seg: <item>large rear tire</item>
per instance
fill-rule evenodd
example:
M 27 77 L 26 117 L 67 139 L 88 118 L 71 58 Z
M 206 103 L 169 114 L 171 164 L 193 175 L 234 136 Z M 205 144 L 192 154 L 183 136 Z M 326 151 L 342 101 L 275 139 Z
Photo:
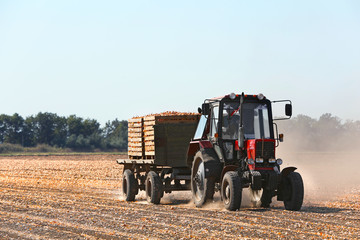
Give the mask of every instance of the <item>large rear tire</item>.
M 236 171 L 230 171 L 226 172 L 223 178 L 221 186 L 221 196 L 224 203 L 224 205 L 227 210 L 234 211 L 240 208 L 242 195 L 242 190 L 241 179 Z
M 126 201 L 134 201 L 136 196 L 138 192 L 138 183 L 135 178 L 134 174 L 130 169 L 126 169 L 123 173 L 122 184 L 122 190 Z
M 283 187 L 287 189 L 284 191 L 288 193 L 287 197 L 284 201 L 284 205 L 286 210 L 298 211 L 301 209 L 303 201 L 304 193 L 304 189 L 303 182 L 302 178 L 300 174 L 296 172 L 292 172 L 288 174 L 284 180 L 285 181 Z
M 215 186 L 215 179 L 213 178 L 205 178 L 205 167 L 204 160 L 200 151 L 195 155 L 194 159 L 191 172 L 191 187 L 193 199 L 196 206 L 196 207 L 200 207 L 204 205 L 206 201 L 213 198 Z
M 161 179 L 157 173 L 153 171 L 150 171 L 147 175 L 145 185 L 146 197 L 148 202 L 151 203 L 155 204 L 159 204 L 161 199 L 163 195 L 163 184 Z

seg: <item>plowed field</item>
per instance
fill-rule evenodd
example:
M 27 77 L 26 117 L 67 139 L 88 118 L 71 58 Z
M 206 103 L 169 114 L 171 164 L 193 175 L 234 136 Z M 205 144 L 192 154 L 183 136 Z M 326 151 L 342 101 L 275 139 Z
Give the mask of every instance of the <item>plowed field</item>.
M 106 155 L 90 155 L 86 156 L 74 156 L 0 157 L 0 239 L 199 239 L 281 239 L 360 239 L 360 189 L 354 188 L 336 199 L 318 201 L 314 198 L 306 198 L 302 210 L 298 212 L 285 211 L 281 203 L 274 203 L 271 209 L 250 208 L 245 205 L 239 211 L 233 212 L 225 211 L 220 203 L 213 203 L 202 209 L 195 208 L 191 202 L 189 193 L 166 194 L 160 205 L 148 205 L 141 194 L 136 202 L 130 203 L 123 201 L 120 192 L 122 167 L 114 161 L 120 156 Z

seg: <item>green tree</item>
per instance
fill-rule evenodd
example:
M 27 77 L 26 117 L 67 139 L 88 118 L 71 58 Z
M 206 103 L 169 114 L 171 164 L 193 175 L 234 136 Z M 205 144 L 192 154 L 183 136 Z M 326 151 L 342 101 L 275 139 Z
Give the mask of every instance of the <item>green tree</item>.
M 55 136 L 56 123 L 56 119 L 59 117 L 55 114 L 53 113 L 44 112 L 46 113 L 39 112 L 33 119 L 33 124 L 32 124 L 37 144 L 44 144 L 53 145 L 53 141 Z
M 68 132 L 69 136 L 73 135 L 77 136 L 81 134 L 82 134 L 83 130 L 83 119 L 74 115 L 70 115 L 67 119 Z
M 18 114 L 16 113 L 11 116 L 6 115 L 4 114 L 0 115 L 0 141 L 2 142 L 16 144 L 23 145 L 24 138 L 23 140 L 24 119 Z
M 115 120 L 107 122 L 103 130 L 107 149 L 116 149 L 120 151 L 126 151 L 127 149 L 128 140 L 127 136 L 128 132 L 128 122 L 124 120 L 122 121 L 117 120 L 119 119 L 115 119 Z
M 100 149 L 104 148 L 103 138 L 101 134 L 102 130 L 99 123 L 93 119 L 87 119 L 83 120 L 82 118 L 75 115 L 72 115 L 67 118 L 68 132 L 68 138 L 66 142 L 66 146 L 73 149 L 78 150 L 92 150 L 96 148 Z

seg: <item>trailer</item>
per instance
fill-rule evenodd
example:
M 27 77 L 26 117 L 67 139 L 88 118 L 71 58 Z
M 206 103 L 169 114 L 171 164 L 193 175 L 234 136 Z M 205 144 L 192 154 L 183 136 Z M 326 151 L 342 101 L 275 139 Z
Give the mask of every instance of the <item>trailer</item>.
M 128 124 L 128 159 L 117 159 L 118 164 L 123 165 L 122 191 L 126 201 L 134 201 L 139 191 L 144 190 L 148 202 L 158 204 L 166 192 L 191 190 L 194 203 L 197 207 L 202 207 L 207 201 L 212 200 L 215 192 L 219 191 L 223 202 L 226 209 L 233 211 L 240 208 L 243 188 L 249 188 L 253 205 L 260 207 L 270 207 L 273 197 L 284 202 L 285 209 L 297 211 L 301 209 L 304 193 L 303 181 L 301 175 L 295 171 L 297 167 L 288 167 L 281 170 L 282 159 L 275 157 L 275 149 L 283 139 L 283 134 L 279 134 L 275 121 L 292 118 L 292 105 L 290 100 L 269 101 L 263 94 L 249 95 L 232 93 L 221 97 L 206 99 L 198 110 L 199 114 L 170 112 L 129 119 Z M 285 103 L 285 117 L 274 119 L 272 113 L 272 104 Z
M 155 204 L 159 203 L 164 193 L 170 193 L 173 191 L 191 190 L 191 167 L 189 167 L 187 159 L 187 152 L 190 141 L 194 135 L 200 116 L 200 114 L 167 112 L 162 114 L 133 118 L 128 120 L 128 159 L 118 159 L 117 162 L 124 166 L 122 189 L 127 201 L 133 201 L 139 190 L 144 190 L 148 201 Z

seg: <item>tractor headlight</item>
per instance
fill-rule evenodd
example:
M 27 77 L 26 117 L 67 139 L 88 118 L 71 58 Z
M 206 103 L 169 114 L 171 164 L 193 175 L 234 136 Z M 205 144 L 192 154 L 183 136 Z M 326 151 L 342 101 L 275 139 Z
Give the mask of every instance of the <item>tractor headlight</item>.
M 255 159 L 256 163 L 263 163 L 264 161 L 264 159 L 262 158 L 257 158 Z
M 251 158 L 247 160 L 248 164 L 251 165 L 255 164 L 254 160 Z
M 276 159 L 275 158 L 271 158 L 267 161 L 270 163 L 275 163 L 276 161 Z
M 282 159 L 278 158 L 276 161 L 277 164 L 280 165 L 283 163 Z
M 230 97 L 231 100 L 234 100 L 236 98 L 236 94 L 234 93 L 230 93 L 229 97 Z

